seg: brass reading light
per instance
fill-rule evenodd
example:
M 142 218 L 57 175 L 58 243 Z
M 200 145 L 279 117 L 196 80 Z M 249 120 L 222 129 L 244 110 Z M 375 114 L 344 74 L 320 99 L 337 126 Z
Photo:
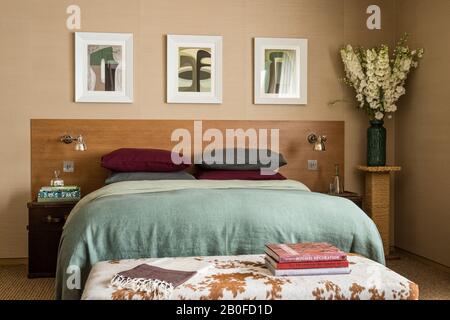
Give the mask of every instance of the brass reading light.
M 75 150 L 78 151 L 85 151 L 87 150 L 87 146 L 85 141 L 82 135 L 78 135 L 76 138 L 69 135 L 65 135 L 60 138 L 60 141 L 66 144 L 70 144 L 73 142 L 75 142 Z
M 314 151 L 326 151 L 326 149 L 325 142 L 327 141 L 327 137 L 323 135 L 318 135 L 314 133 L 312 133 L 308 135 L 307 139 L 309 143 L 314 145 L 313 148 Z

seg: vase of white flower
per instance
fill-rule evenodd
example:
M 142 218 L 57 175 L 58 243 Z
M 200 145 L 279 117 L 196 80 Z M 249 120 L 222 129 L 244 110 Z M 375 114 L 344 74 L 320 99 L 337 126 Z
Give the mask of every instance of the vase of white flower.
M 407 44 L 407 34 L 399 42 L 395 48 L 392 58 L 389 53 L 389 47 L 385 45 L 370 49 L 358 48 L 354 48 L 349 44 L 340 51 L 342 60 L 345 68 L 345 75 L 344 82 L 355 89 L 358 103 L 358 108 L 366 112 L 371 121 L 371 126 L 368 130 L 368 144 L 367 161 L 369 166 L 383 166 L 386 162 L 386 130 L 383 126 L 383 119 L 386 117 L 391 118 L 391 114 L 397 111 L 397 107 L 396 103 L 400 97 L 406 93 L 405 85 L 407 77 L 412 69 L 418 67 L 419 61 L 422 57 L 424 53 L 424 49 L 411 50 Z
M 382 120 L 375 120 L 370 120 L 370 126 L 367 131 L 367 166 L 386 166 L 386 130 L 384 126 L 383 127 L 384 121 Z

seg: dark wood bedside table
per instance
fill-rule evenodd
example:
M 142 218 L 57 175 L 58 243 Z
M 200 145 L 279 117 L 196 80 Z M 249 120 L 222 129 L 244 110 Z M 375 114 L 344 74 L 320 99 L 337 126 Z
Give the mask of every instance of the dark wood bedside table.
M 356 205 L 362 209 L 363 207 L 363 197 L 360 195 L 356 193 L 348 191 L 344 191 L 343 193 L 337 194 L 331 194 L 327 193 L 328 195 L 342 197 L 350 200 L 356 204 Z
M 61 237 L 62 229 L 67 218 L 76 202 L 30 202 L 27 204 L 29 215 L 29 222 L 27 227 L 28 231 L 28 254 L 29 258 L 28 267 L 28 278 L 47 277 L 55 277 L 58 250 L 59 242 Z

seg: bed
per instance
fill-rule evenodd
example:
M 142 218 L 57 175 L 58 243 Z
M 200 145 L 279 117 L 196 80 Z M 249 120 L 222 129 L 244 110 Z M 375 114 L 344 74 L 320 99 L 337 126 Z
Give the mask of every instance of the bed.
M 323 241 L 333 244 L 346 251 L 357 253 L 383 264 L 384 258 L 382 242 L 376 227 L 370 218 L 352 202 L 343 198 L 312 192 L 303 184 L 294 180 L 264 181 L 163 180 L 159 181 L 132 181 L 115 183 L 101 188 L 84 197 L 73 210 L 65 225 L 61 239 L 56 278 L 56 298 L 61 299 L 80 299 L 86 281 L 92 265 L 99 261 L 118 259 L 128 259 L 162 257 L 235 255 L 263 253 L 264 245 L 271 242 Z M 79 287 L 76 279 L 72 276 L 79 271 Z M 70 282 L 75 286 L 66 286 Z

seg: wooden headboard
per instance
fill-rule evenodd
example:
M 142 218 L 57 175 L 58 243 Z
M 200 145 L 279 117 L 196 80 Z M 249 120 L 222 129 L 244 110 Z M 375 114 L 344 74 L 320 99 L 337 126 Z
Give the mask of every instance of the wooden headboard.
M 59 120 L 31 119 L 31 198 L 35 200 L 39 187 L 49 185 L 54 170 L 60 170 L 66 185 L 79 185 L 84 195 L 104 185 L 104 181 L 108 174 L 107 170 L 101 168 L 100 163 L 101 156 L 122 147 L 157 148 L 171 150 L 177 143 L 171 141 L 172 130 L 179 128 L 185 128 L 193 134 L 194 120 Z M 280 151 L 288 161 L 288 165 L 280 169 L 281 173 L 291 179 L 302 181 L 314 191 L 326 191 L 334 173 L 334 165 L 339 164 L 344 173 L 344 122 L 340 121 L 244 121 L 222 120 L 202 120 L 203 131 L 209 128 L 216 128 L 225 133 L 225 129 L 279 129 Z M 60 142 L 59 138 L 66 134 L 76 135 L 82 134 L 86 141 L 89 150 L 82 152 L 74 151 L 74 144 L 67 145 Z M 312 132 L 327 135 L 326 152 L 317 152 L 312 150 L 312 146 L 307 141 L 307 135 Z M 74 161 L 75 165 L 75 173 L 64 173 L 62 169 L 64 159 Z M 318 159 L 318 171 L 309 171 L 307 168 L 307 159 Z

